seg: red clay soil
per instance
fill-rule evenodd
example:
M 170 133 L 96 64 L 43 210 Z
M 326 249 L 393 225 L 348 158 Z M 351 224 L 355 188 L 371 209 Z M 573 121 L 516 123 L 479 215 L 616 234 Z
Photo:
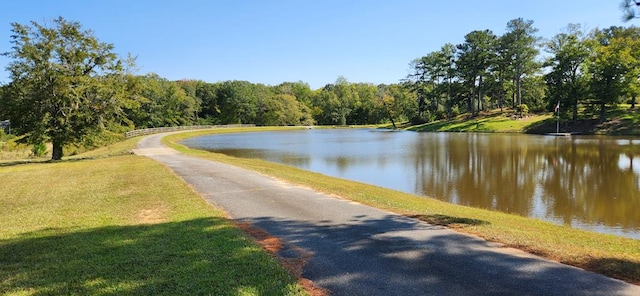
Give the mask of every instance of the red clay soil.
M 284 246 L 279 238 L 270 235 L 269 233 L 262 229 L 245 222 L 236 224 L 239 228 L 252 237 L 267 251 L 275 256 L 280 261 L 282 265 L 288 272 L 296 277 L 300 286 L 302 286 L 311 296 L 327 296 L 331 294 L 326 290 L 316 286 L 311 280 L 302 277 L 303 268 L 307 261 L 307 260 L 311 258 L 312 254 L 296 246 L 288 246 L 292 249 L 295 250 L 298 256 L 293 258 L 285 258 L 278 256 L 278 252 L 284 248 Z

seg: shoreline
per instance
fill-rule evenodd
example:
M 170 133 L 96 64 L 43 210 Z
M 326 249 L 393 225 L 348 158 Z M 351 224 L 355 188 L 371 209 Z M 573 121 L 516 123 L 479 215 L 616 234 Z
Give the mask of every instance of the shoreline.
M 368 205 L 450 228 L 462 232 L 479 236 L 486 240 L 499 243 L 550 259 L 636 284 L 640 284 L 640 252 L 637 248 L 638 240 L 576 229 L 551 223 L 510 214 L 452 204 L 436 200 L 361 183 L 327 176 L 283 165 L 255 159 L 241 159 L 219 154 L 188 148 L 177 143 L 182 139 L 205 134 L 267 130 L 274 128 L 255 128 L 247 130 L 242 129 L 221 131 L 212 130 L 177 134 L 165 136 L 162 141 L 168 146 L 187 154 L 230 164 L 249 169 L 293 183 Z

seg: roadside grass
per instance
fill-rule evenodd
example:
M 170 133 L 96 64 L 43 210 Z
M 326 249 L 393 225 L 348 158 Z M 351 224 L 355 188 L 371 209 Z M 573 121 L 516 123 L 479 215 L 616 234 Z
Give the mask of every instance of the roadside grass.
M 245 168 L 278 178 L 294 184 L 306 186 L 316 190 L 358 202 L 455 229 L 459 231 L 479 236 L 490 241 L 497 242 L 560 262 L 582 268 L 633 283 L 640 284 L 640 244 L 637 240 L 575 229 L 539 220 L 526 218 L 515 215 L 452 204 L 433 199 L 328 176 L 258 159 L 244 159 L 231 157 L 221 154 L 191 149 L 179 144 L 180 140 L 190 137 L 208 134 L 249 131 L 251 132 L 268 130 L 263 128 L 240 128 L 242 129 L 210 130 L 169 135 L 162 139 L 165 144 L 184 153 Z
M 134 146 L 137 138 L 103 149 L 58 162 L 23 164 L 8 164 L 0 167 L 0 295 L 52 295 L 69 294 L 94 295 L 305 295 L 295 277 L 289 274 L 277 260 L 229 220 L 223 211 L 213 208 L 166 167 L 150 159 L 133 155 L 105 157 L 109 154 L 125 154 Z
M 101 158 L 131 154 L 133 153 L 132 150 L 134 149 L 141 137 L 135 137 L 118 142 L 79 154 L 68 157 L 68 159 L 78 159 L 97 158 Z

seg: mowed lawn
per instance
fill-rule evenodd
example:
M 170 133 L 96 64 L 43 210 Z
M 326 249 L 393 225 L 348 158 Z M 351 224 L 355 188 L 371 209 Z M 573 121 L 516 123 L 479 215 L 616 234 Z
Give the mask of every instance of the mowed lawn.
M 0 164 L 0 265 L 0 295 L 46 295 L 57 294 L 106 295 L 300 295 L 305 294 L 292 276 L 269 254 L 225 217 L 223 212 L 212 207 L 164 166 L 150 159 L 132 155 L 122 155 L 97 159 L 73 160 L 51 163 L 18 164 L 6 163 Z

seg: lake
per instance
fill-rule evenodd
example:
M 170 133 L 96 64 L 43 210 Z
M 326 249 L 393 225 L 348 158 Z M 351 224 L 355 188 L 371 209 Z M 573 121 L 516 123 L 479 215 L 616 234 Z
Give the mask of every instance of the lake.
M 302 130 L 214 135 L 186 139 L 182 143 L 190 147 L 246 158 L 259 158 L 329 175 L 435 198 L 452 203 L 512 213 L 582 229 L 640 239 L 640 138 L 627 138 L 596 136 L 557 137 L 516 134 L 433 133 L 365 129 L 312 129 Z

